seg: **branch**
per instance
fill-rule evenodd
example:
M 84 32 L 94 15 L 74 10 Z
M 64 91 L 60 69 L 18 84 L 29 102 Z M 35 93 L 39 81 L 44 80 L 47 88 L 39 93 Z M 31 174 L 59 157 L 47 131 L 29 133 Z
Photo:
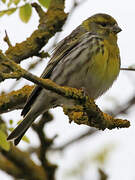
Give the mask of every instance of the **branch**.
M 5 35 L 4 40 L 8 45 L 10 48 L 12 45 L 8 36 L 7 32 L 5 30 Z
M 43 168 L 44 168 L 46 172 L 47 170 L 47 178 L 51 180 L 54 180 L 55 179 L 54 174 L 55 176 L 55 171 L 57 167 L 55 164 L 51 164 L 47 159 L 46 154 L 49 148 L 52 144 L 53 142 L 53 138 L 51 139 L 47 138 L 47 136 L 46 136 L 44 131 L 44 127 L 46 123 L 51 121 L 53 118 L 51 114 L 47 112 L 45 112 L 42 116 L 37 124 L 34 123 L 32 126 L 32 127 L 36 132 L 39 138 L 40 142 L 40 147 L 38 149 L 38 157 L 41 163 Z
M 7 173 L 7 174 L 11 175 L 16 178 L 23 178 L 24 177 L 23 173 L 24 174 L 20 169 L 15 166 L 12 162 L 7 159 L 1 154 L 0 155 L 0 169 Z
M 40 51 L 47 43 L 49 39 L 55 35 L 55 33 L 61 31 L 62 27 L 66 21 L 67 15 L 64 11 L 64 8 L 65 0 L 51 0 L 50 5 L 47 12 L 45 13 L 37 3 L 33 3 L 32 5 L 35 9 L 37 12 L 40 18 L 39 20 L 39 24 L 38 29 L 33 32 L 30 37 L 29 37 L 24 41 L 20 43 L 18 43 L 14 46 L 11 45 L 11 42 L 10 42 L 8 37 L 6 37 L 6 41 L 9 45 L 9 47 L 7 51 L 4 53 L 6 54 L 8 58 L 13 59 L 16 63 L 20 63 L 23 60 L 27 58 L 35 56 L 39 56 L 40 52 Z M 10 70 L 6 67 L 1 65 L 0 68 L 0 72 L 7 72 Z
M 76 103 L 76 106 L 72 109 L 70 109 L 64 108 L 64 112 L 69 116 L 70 121 L 73 121 L 78 124 L 83 124 L 101 129 L 103 130 L 107 128 L 110 129 L 116 128 L 129 127 L 130 126 L 130 122 L 126 120 L 116 119 L 115 119 L 111 116 L 102 112 L 96 105 L 93 100 L 89 99 L 89 97 L 85 95 L 83 91 L 81 90 L 75 89 L 77 88 L 62 87 L 48 79 L 43 79 L 36 76 L 26 71 L 13 61 L 11 60 L 7 57 L 0 51 L 0 63 L 4 66 L 9 67 L 12 71 L 13 72 L 9 74 L 5 73 L 0 73 L 0 77 L 2 81 L 3 80 L 10 77 L 11 78 L 17 78 L 24 77 L 24 78 L 33 82 L 46 89 L 54 92 L 60 95 L 69 99 L 74 99 Z
M 0 114 L 4 113 L 17 109 L 22 109 L 24 105 L 34 86 L 24 86 L 23 88 L 16 91 L 13 91 L 7 94 L 3 93 L 0 96 Z
M 120 68 L 120 70 L 131 71 L 135 71 L 135 68 L 131 68 L 133 67 L 129 68 Z
M 94 127 L 100 130 L 105 130 L 107 128 L 111 130 L 111 129 L 118 128 L 126 128 L 130 126 L 130 122 L 126 120 L 119 119 L 115 119 L 115 118 L 107 114 L 102 112 L 91 100 L 92 99 L 87 99 L 85 102 L 78 106 L 78 105 L 71 109 L 62 107 L 64 108 L 63 109 L 65 114 L 68 115 L 70 122 L 74 121 L 76 123 L 80 125 L 80 124 L 84 124 L 91 127 Z
M 68 13 L 68 21 L 72 18 L 72 14 L 77 10 L 77 8 L 87 1 L 88 0 L 83 0 L 79 2 L 77 0 L 73 0 L 72 2 L 72 6 L 69 12 Z M 60 34 L 61 33 L 57 33 L 55 36 L 55 38 L 52 45 L 48 50 L 49 51 L 55 48 L 58 42 L 58 41 Z M 64 24 L 65 27 L 67 22 Z
M 51 151 L 52 150 L 58 151 L 56 150 L 60 151 L 58 150 L 62 151 L 66 149 L 64 148 L 66 148 L 74 143 L 75 143 L 82 140 L 84 138 L 88 136 L 90 136 L 96 133 L 97 131 L 97 130 L 93 128 L 91 129 L 90 129 L 85 132 L 77 137 L 76 137 L 73 139 L 72 139 L 64 144 L 60 146 L 56 147 L 51 147 Z
M 127 102 L 122 105 L 115 105 L 115 109 L 113 110 L 114 111 L 106 110 L 106 112 L 112 115 L 113 116 L 117 116 L 121 114 L 127 114 L 131 107 L 132 108 L 134 106 L 135 102 L 135 93 L 132 98 L 131 96 L 130 100 L 129 98 Z
M 107 180 L 108 179 L 108 175 L 100 168 L 98 170 L 100 176 L 100 180 Z
M 23 172 L 23 179 L 36 180 L 47 180 L 46 173 L 42 167 L 43 166 L 39 166 L 34 163 L 30 158 L 28 153 L 23 152 L 17 148 L 13 146 L 12 146 L 10 150 L 10 151 L 6 152 L 8 151 L 1 150 L 2 155 L 8 160 L 12 162 L 18 169 L 19 167 L 19 170 Z
M 33 3 L 32 6 L 34 7 L 38 14 L 40 18 L 39 21 L 40 22 L 37 30 L 34 31 L 30 37 L 26 39 L 27 40 L 23 42 L 15 45 L 16 46 L 10 46 L 6 52 L 7 57 L 14 60 L 16 63 L 20 63 L 20 61 L 33 56 L 37 56 L 42 48 L 42 47 L 46 45 L 49 39 L 57 32 L 61 31 L 61 29 L 67 17 L 67 15 L 68 14 L 64 13 L 64 5 L 65 1 L 63 0 L 51 0 L 51 2 L 48 10 L 46 14 L 37 3 Z

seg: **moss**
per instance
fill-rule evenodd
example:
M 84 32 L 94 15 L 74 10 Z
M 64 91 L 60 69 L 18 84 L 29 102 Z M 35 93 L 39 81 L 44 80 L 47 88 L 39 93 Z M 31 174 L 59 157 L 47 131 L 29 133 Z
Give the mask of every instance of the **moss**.
M 13 91 L 7 94 L 3 93 L 0 96 L 0 113 L 2 113 L 10 111 L 15 109 L 19 109 L 23 107 L 24 103 L 25 103 L 27 98 L 31 92 L 33 88 L 33 86 L 24 86 L 23 88 L 16 91 Z
M 6 54 L 9 58 L 14 60 L 15 62 L 20 63 L 20 61 L 30 57 L 38 55 L 41 49 L 56 32 L 61 31 L 61 29 L 65 21 L 66 21 L 67 15 L 68 14 L 64 13 L 64 1 L 59 0 L 54 0 L 53 2 L 52 0 L 50 7 L 47 12 L 47 13 L 44 12 L 38 4 L 34 3 L 33 8 L 34 6 L 36 10 L 39 15 L 40 19 L 40 23 L 37 30 L 34 31 L 31 36 L 21 43 L 18 43 L 14 46 L 10 46 L 6 52 Z

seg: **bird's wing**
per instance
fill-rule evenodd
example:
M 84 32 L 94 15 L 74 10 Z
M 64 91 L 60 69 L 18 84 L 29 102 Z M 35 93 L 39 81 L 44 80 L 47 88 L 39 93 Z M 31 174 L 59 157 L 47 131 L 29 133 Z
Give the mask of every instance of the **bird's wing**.
M 45 78 L 49 78 L 51 73 L 59 61 L 71 51 L 78 43 L 79 37 L 80 39 L 80 34 L 83 34 L 84 32 L 83 28 L 80 26 L 78 26 L 71 34 L 58 43 L 58 44 L 54 50 L 53 55 L 47 66 L 43 72 L 41 76 L 41 77 L 45 79 Z M 25 116 L 30 109 L 32 104 L 33 104 L 36 99 L 40 93 L 43 87 L 36 85 L 31 94 L 28 98 L 24 107 L 22 111 L 21 115 Z

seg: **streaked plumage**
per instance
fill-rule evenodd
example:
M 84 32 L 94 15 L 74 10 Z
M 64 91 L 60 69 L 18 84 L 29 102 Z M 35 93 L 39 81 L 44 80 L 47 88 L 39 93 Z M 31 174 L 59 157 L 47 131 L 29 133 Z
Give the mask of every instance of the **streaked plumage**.
M 117 77 L 119 73 L 120 67 L 120 62 L 119 49 L 117 43 L 117 33 L 121 31 L 116 22 L 112 17 L 106 14 L 96 14 L 86 20 L 79 26 L 68 36 L 64 39 L 57 45 L 52 57 L 44 71 L 41 76 L 43 78 L 49 78 L 58 84 L 77 88 L 85 88 L 89 97 L 95 99 L 102 95 L 112 84 Z M 68 105 L 72 105 L 73 101 L 70 101 L 56 94 L 42 88 L 38 86 L 36 86 L 29 98 L 22 112 L 24 119 L 16 129 L 9 135 L 8 140 L 15 139 L 15 144 L 18 144 L 22 137 L 26 131 L 30 126 L 35 119 L 41 114 L 46 111 L 50 108 L 61 104 Z

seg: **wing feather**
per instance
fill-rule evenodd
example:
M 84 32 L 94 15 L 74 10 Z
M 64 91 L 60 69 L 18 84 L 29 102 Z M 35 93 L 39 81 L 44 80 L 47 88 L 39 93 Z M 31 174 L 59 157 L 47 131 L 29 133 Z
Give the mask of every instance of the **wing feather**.
M 52 57 L 47 66 L 43 72 L 41 76 L 43 78 L 49 78 L 53 70 L 60 60 L 70 52 L 78 43 L 78 41 L 80 37 L 80 35 L 84 33 L 84 29 L 80 26 L 78 26 L 71 34 L 58 43 L 58 44 L 54 50 L 54 52 Z M 43 88 L 37 85 L 36 85 L 31 94 L 28 98 L 24 107 L 22 111 L 21 115 L 25 116 L 28 112 L 30 110 L 31 106 L 34 102 L 40 93 L 42 89 Z

